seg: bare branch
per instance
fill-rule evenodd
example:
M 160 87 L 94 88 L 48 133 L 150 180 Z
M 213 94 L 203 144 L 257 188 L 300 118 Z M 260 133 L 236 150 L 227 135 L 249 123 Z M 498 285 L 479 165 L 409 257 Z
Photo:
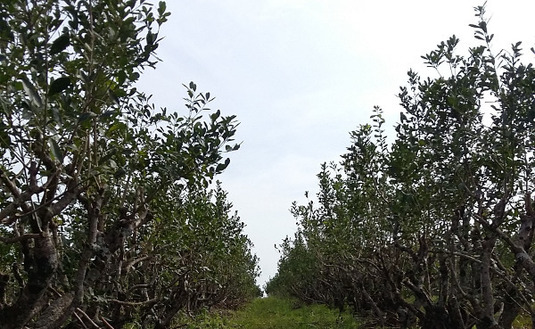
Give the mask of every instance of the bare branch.
M 78 314 L 75 312 L 73 313 L 76 318 L 77 318 L 78 322 L 82 325 L 84 329 L 89 329 L 85 324 Z
M 38 238 L 42 236 L 42 234 L 38 233 L 34 233 L 36 234 L 27 234 L 15 237 L 9 238 L 4 237 L 0 236 L 0 242 L 4 243 L 5 244 L 10 244 L 18 242 L 23 241 L 30 239 Z
M 105 318 L 101 316 L 101 319 L 104 323 L 108 329 L 114 329 L 114 327 L 110 324 L 107 322 Z
M 145 301 L 139 302 L 133 302 L 123 301 L 115 299 L 107 299 L 106 302 L 111 302 L 122 305 L 129 306 L 140 306 L 153 304 L 158 302 L 159 300 L 159 298 L 154 298 Z
M 76 311 L 82 313 L 82 314 L 95 328 L 99 328 L 100 329 L 100 326 L 95 323 L 82 309 L 78 308 L 76 308 Z

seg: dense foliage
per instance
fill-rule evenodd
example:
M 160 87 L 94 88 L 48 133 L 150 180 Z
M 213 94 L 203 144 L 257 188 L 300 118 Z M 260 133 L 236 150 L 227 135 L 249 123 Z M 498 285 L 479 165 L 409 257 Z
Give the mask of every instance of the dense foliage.
M 251 243 L 243 233 L 243 225 L 226 198 L 226 192 L 212 180 L 230 164 L 224 154 L 240 147 L 233 140 L 237 124 L 234 116 L 225 116 L 206 107 L 212 99 L 209 93 L 199 93 L 194 82 L 186 86 L 186 106 L 184 114 L 151 106 L 149 97 L 136 89 L 135 84 L 143 70 L 156 64 L 154 53 L 160 41 L 158 31 L 169 15 L 163 1 L 156 8 L 142 0 L 117 1 L 99 0 L 4 0 L 0 4 L 0 328 L 55 328 L 122 327 L 167 328 L 178 311 L 194 311 L 210 305 L 235 306 L 260 293 L 254 282 L 258 273 L 256 257 L 251 254 Z
M 523 64 L 521 43 L 512 44 L 511 50 L 494 53 L 490 46 L 493 35 L 488 33 L 483 7 L 476 7 L 478 23 L 472 25 L 478 45 L 471 47 L 465 56 L 457 53 L 458 40 L 454 35 L 423 58 L 426 64 L 436 70 L 436 78 L 424 78 L 410 70 L 408 85 L 400 89 L 399 97 L 402 108 L 394 142 L 387 143 L 383 127 L 384 120 L 380 108 L 375 108 L 371 124 L 364 124 L 351 133 L 351 145 L 340 164 L 323 165 L 320 174 L 318 200 L 304 205 L 293 204 L 292 212 L 300 225 L 294 239 L 284 241 L 277 275 L 267 284 L 266 291 L 270 294 L 292 295 L 305 301 L 326 303 L 343 308 L 347 305 L 377 324 L 406 328 L 417 326 L 424 328 L 509 328 L 520 313 L 535 318 L 534 300 L 535 262 L 532 251 L 535 210 L 533 203 L 535 139 L 535 70 L 532 64 Z

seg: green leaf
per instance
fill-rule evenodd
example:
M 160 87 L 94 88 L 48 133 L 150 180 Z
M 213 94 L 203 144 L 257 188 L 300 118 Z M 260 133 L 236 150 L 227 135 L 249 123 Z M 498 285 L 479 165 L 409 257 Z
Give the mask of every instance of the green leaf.
M 165 12 L 166 8 L 166 3 L 164 1 L 160 1 L 159 4 L 158 9 L 158 13 L 161 17 Z
M 114 174 L 114 178 L 117 179 L 121 178 L 121 177 L 125 176 L 126 172 L 126 171 L 123 167 L 119 167 Z
M 146 37 L 146 41 L 148 45 L 152 45 L 156 39 L 157 35 L 152 33 L 151 31 L 148 31 Z
M 39 108 L 42 107 L 42 101 L 40 96 L 35 87 L 29 80 L 26 76 L 22 76 L 21 79 L 23 88 L 29 97 L 32 104 Z
M 0 130 L 0 147 L 5 148 L 9 147 L 11 144 L 11 139 L 7 129 L 8 127 L 4 125 L 3 124 Z
M 92 122 L 91 119 L 96 117 L 96 114 L 91 112 L 85 112 L 81 114 L 80 114 L 78 118 L 78 122 L 81 126 L 82 128 L 86 129 L 90 127 Z
M 52 157 L 61 162 L 62 164 L 63 160 L 63 153 L 56 140 L 52 139 L 49 139 L 49 143 L 51 148 L 51 153 Z
M 70 39 L 69 34 L 63 34 L 55 40 L 52 44 L 50 48 L 50 54 L 53 55 L 59 53 L 67 48 L 70 44 Z
M 483 32 L 484 31 L 486 34 L 487 32 L 487 25 L 485 21 L 481 21 L 479 24 L 479 26 Z
M 222 163 L 218 164 L 216 168 L 216 172 L 220 173 L 221 172 L 227 168 L 230 163 L 230 158 L 227 158 L 224 163 Z
M 89 120 L 95 116 L 93 113 L 87 112 L 81 113 L 78 119 L 78 122 L 81 123 L 85 122 Z
M 210 117 L 212 121 L 216 121 L 219 117 L 221 113 L 220 110 L 217 110 L 216 112 L 210 115 Z
M 67 77 L 62 77 L 53 81 L 50 85 L 48 95 L 52 96 L 59 93 L 63 91 L 69 87 L 71 83 L 70 79 Z

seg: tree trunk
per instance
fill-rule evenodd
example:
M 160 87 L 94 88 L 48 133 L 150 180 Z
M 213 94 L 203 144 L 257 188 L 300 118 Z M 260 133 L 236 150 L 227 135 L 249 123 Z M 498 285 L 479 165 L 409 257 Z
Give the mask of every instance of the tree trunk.
M 28 275 L 28 281 L 16 302 L 12 305 L 3 309 L 0 313 L 0 329 L 16 329 L 23 328 L 45 305 L 46 291 L 58 265 L 57 253 L 51 236 L 47 232 L 43 232 L 40 237 L 34 239 L 34 247 L 26 249 L 24 265 Z
M 479 329 L 496 329 L 500 328 L 494 316 L 495 311 L 494 308 L 494 293 L 492 285 L 491 273 L 490 275 L 492 251 L 495 245 L 497 238 L 495 235 L 482 242 L 482 251 L 480 268 L 481 286 L 481 291 L 482 313 L 478 322 L 477 327 Z
M 463 329 L 465 328 L 455 326 L 452 322 L 449 314 L 446 308 L 434 305 L 430 305 L 425 308 L 425 315 L 421 321 L 421 328 L 447 329 Z
M 512 329 L 512 325 L 514 321 L 518 315 L 521 309 L 519 302 L 515 298 L 519 292 L 517 290 L 514 286 L 507 289 L 507 294 L 505 295 L 503 312 L 499 320 L 500 326 L 505 329 Z

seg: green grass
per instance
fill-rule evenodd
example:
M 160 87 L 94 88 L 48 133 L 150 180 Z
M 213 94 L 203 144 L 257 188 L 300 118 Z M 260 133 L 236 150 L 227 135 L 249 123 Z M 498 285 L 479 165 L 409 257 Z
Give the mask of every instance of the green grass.
M 518 316 L 513 323 L 513 328 L 518 329 L 525 329 L 532 328 L 532 326 L 531 317 L 527 314 L 522 314 Z
M 339 314 L 337 310 L 328 309 L 325 305 L 302 305 L 295 301 L 273 297 L 256 299 L 244 307 L 240 310 L 232 312 L 227 311 L 217 312 L 204 312 L 200 314 L 193 319 L 189 317 L 183 316 L 177 318 L 172 328 L 199 329 L 315 329 L 359 329 L 358 322 L 348 313 Z M 527 315 L 522 315 L 517 318 L 513 324 L 513 328 L 518 329 L 531 328 L 531 318 Z
M 204 313 L 189 321 L 186 326 L 184 318 L 178 320 L 183 324 L 176 327 L 192 329 L 280 329 L 310 329 L 314 328 L 323 329 L 358 329 L 358 324 L 350 314 L 346 313 L 340 314 L 337 310 L 333 310 L 321 305 L 309 305 L 311 306 L 300 305 L 290 300 L 272 297 L 256 299 L 241 310 L 227 314 L 209 313 Z

